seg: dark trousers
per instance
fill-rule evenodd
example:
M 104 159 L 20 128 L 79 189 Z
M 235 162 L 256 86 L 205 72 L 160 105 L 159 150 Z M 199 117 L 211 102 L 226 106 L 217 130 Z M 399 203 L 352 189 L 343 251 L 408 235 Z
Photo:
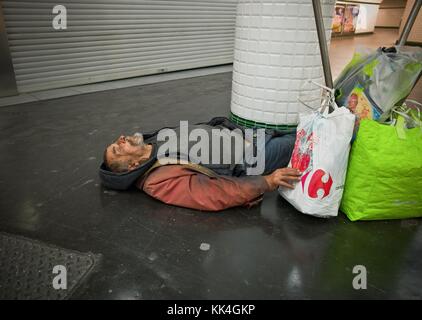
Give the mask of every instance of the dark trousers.
M 287 166 L 290 160 L 295 143 L 296 133 L 288 134 L 278 137 L 274 137 L 268 141 L 265 147 L 265 168 L 264 175 L 270 174 L 278 168 L 282 168 Z

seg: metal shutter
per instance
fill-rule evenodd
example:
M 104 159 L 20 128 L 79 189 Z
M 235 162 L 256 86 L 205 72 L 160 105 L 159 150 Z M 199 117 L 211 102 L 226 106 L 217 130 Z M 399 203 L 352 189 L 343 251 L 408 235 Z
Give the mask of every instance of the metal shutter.
M 214 65 L 232 63 L 233 59 L 234 35 L 237 0 L 187 0 L 183 1 L 175 0 L 68 0 L 60 2 L 56 0 L 35 0 L 17 1 L 2 1 L 11 53 L 19 91 L 25 92 L 83 84 Z M 53 7 L 60 4 L 67 8 L 67 30 L 54 30 L 52 22 L 55 15 L 52 11 Z

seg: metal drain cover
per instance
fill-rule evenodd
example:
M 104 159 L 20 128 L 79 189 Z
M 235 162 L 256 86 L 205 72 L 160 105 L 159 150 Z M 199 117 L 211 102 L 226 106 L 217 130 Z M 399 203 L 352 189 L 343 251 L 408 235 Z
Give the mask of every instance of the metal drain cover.
M 34 240 L 18 236 L 0 232 L 0 299 L 47 299 L 51 300 L 56 299 L 64 299 L 69 298 L 74 291 L 83 284 L 99 260 L 101 256 L 90 253 L 84 253 L 57 247 Z

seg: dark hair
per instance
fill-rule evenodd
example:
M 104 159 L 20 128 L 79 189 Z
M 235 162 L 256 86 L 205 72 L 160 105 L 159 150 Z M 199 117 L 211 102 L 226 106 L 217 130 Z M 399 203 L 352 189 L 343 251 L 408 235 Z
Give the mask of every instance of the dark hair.
M 105 166 L 107 170 L 114 172 L 125 172 L 129 170 L 127 161 L 116 160 L 110 161 L 107 156 L 107 148 L 106 148 L 103 155 L 103 161 Z

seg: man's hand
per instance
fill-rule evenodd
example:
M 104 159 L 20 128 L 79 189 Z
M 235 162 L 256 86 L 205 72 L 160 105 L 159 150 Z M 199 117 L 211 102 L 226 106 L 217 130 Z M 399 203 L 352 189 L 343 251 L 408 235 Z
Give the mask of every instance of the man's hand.
M 282 169 L 278 169 L 271 174 L 263 177 L 266 179 L 266 180 L 270 190 L 271 191 L 275 190 L 278 186 L 294 189 L 294 187 L 293 183 L 300 181 L 302 173 L 298 169 L 292 168 L 280 168 Z

